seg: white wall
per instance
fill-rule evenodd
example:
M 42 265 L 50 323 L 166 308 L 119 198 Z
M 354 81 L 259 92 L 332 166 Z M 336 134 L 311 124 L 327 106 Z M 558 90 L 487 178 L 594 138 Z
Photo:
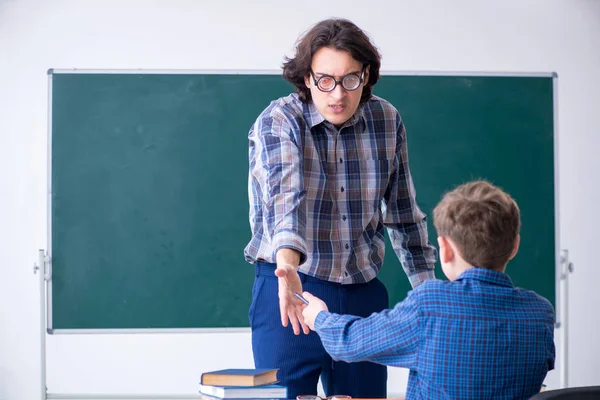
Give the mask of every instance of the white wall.
M 301 8 L 283 11 L 290 2 L 227 0 L 202 2 L 197 0 L 140 0 L 66 1 L 0 0 L 0 295 L 0 399 L 39 399 L 38 379 L 40 368 L 38 282 L 31 269 L 39 248 L 46 247 L 46 178 L 47 68 L 239 69 L 277 69 L 298 35 L 316 21 L 329 16 L 348 17 L 370 33 L 384 55 L 383 70 L 506 71 L 556 71 L 559 75 L 559 156 L 561 248 L 569 248 L 576 269 L 570 280 L 570 385 L 600 385 L 600 303 L 597 289 L 600 273 L 595 257 L 600 198 L 598 183 L 600 136 L 597 132 L 600 107 L 600 1 L 585 0 L 421 1 L 307 1 L 295 3 Z M 200 373 L 207 369 L 252 364 L 248 334 L 210 335 L 154 335 L 53 336 L 48 338 L 48 387 L 51 392 L 167 392 L 194 393 Z M 395 369 L 390 387 L 392 394 L 404 391 L 405 374 Z M 557 373 L 549 379 L 555 387 Z

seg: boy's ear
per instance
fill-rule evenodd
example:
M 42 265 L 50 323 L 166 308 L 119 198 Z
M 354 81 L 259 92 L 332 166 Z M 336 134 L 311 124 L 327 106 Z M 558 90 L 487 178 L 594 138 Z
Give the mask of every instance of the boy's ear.
M 512 260 L 516 255 L 519 249 L 520 243 L 520 235 L 517 235 L 514 246 L 513 250 L 509 258 L 509 260 Z
M 454 259 L 455 255 L 454 256 L 454 251 L 447 238 L 440 235 L 437 239 L 438 240 L 440 260 L 441 262 L 446 264 L 450 262 Z

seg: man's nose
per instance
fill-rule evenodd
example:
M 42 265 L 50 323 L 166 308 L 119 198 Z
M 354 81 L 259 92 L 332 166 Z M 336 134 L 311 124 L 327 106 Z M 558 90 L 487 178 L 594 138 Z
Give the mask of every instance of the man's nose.
M 331 92 L 330 93 L 332 97 L 336 99 L 340 99 L 346 96 L 347 92 L 343 87 L 341 84 L 337 84 L 333 91 Z

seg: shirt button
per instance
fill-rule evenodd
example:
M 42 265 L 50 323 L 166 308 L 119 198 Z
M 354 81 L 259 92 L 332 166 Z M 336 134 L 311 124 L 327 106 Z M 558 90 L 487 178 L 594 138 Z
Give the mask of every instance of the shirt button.
M 345 245 L 345 249 L 349 249 L 349 244 L 346 243 Z
M 340 163 L 343 163 L 343 159 L 341 157 L 339 160 Z
M 343 188 L 345 187 L 341 187 L 341 192 L 344 192 L 345 189 Z
M 342 218 L 343 221 L 346 221 L 347 218 L 346 215 L 343 215 Z
M 346 270 L 345 275 L 346 276 L 348 276 L 348 272 Z

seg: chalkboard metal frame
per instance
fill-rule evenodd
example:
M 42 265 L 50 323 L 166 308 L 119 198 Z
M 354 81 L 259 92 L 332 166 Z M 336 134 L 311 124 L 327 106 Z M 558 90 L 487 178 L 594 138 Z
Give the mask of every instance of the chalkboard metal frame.
M 47 248 L 44 267 L 47 274 L 41 274 L 41 278 L 46 284 L 45 297 L 42 288 L 41 299 L 41 309 L 46 311 L 46 329 L 49 334 L 117 334 L 142 333 L 201 333 L 224 332 L 249 332 L 251 328 L 192 328 L 134 329 L 53 329 L 52 320 L 52 174 L 52 76 L 57 74 L 186 74 L 256 75 L 280 75 L 281 71 L 275 70 L 160 70 L 138 69 L 49 69 L 48 74 L 48 109 L 47 186 Z M 561 301 L 559 289 L 561 269 L 560 246 L 559 211 L 558 140 L 558 108 L 557 83 L 558 75 L 554 72 L 486 72 L 446 71 L 381 71 L 381 75 L 402 76 L 458 76 L 481 77 L 548 77 L 553 79 L 554 155 L 554 167 L 555 251 L 555 300 L 557 315 L 557 326 L 564 325 L 566 321 L 561 317 L 564 310 L 558 307 L 566 303 Z M 43 314 L 40 319 L 45 320 Z

